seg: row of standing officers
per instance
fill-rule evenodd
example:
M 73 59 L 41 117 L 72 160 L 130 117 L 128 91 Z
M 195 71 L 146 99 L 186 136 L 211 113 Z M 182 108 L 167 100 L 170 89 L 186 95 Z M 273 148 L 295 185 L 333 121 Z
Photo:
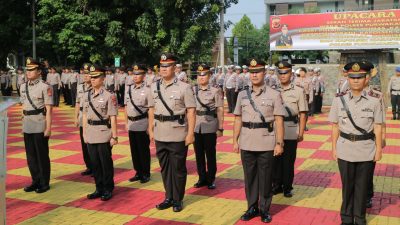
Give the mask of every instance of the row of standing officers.
M 186 159 L 189 145 L 194 143 L 199 180 L 193 187 L 198 188 L 205 186 L 210 189 L 215 189 L 216 159 L 216 138 L 223 135 L 223 89 L 210 84 L 211 72 L 210 67 L 204 64 L 197 68 L 197 86 L 193 87 L 177 78 L 175 70 L 178 59 L 174 55 L 166 53 L 160 57 L 160 79 L 156 79 L 149 87 L 145 81 L 147 66 L 135 64 L 130 71 L 131 79 L 125 87 L 124 96 L 126 130 L 129 134 L 133 165 L 136 173 L 130 180 L 145 183 L 150 180 L 150 142 L 155 142 L 156 154 L 160 164 L 163 183 L 166 192 L 164 201 L 157 205 L 157 209 L 162 210 L 172 207 L 174 212 L 182 211 L 187 174 Z M 293 82 L 292 65 L 286 62 L 280 62 L 276 64 L 279 81 L 273 88 L 265 82 L 266 71 L 265 64 L 262 60 L 251 59 L 248 66 L 250 83 L 239 92 L 235 106 L 232 112 L 235 116 L 233 140 L 234 151 L 240 152 L 245 176 L 245 187 L 248 209 L 240 219 L 247 221 L 257 216 L 261 216 L 261 222 L 271 222 L 272 218 L 269 212 L 273 194 L 283 193 L 285 197 L 292 197 L 293 183 L 297 144 L 303 140 L 309 101 L 304 87 Z M 373 161 L 381 158 L 381 132 L 378 127 L 382 122 L 382 111 L 381 96 L 371 91 L 364 90 L 365 83 L 353 85 L 353 80 L 359 81 L 366 77 L 369 71 L 366 63 L 359 63 L 360 68 L 350 65 L 350 91 L 335 97 L 329 119 L 334 123 L 333 137 L 335 142 L 333 149 L 334 157 L 338 159 L 343 186 L 342 222 L 365 224 L 366 189 L 363 185 L 356 196 L 354 190 L 355 186 L 367 184 L 371 174 Z M 107 77 L 105 68 L 95 65 L 83 65 L 83 84 L 77 86 L 77 92 L 75 113 L 76 125 L 80 127 L 83 154 L 87 168 L 82 175 L 93 174 L 96 185 L 95 191 L 87 196 L 90 199 L 100 198 L 104 201 L 111 199 L 114 186 L 114 174 L 112 157 L 112 147 L 118 143 L 117 121 L 118 107 L 118 98 L 114 93 L 107 90 L 104 84 Z M 50 166 L 48 142 L 51 132 L 51 114 L 54 90 L 50 85 L 40 80 L 40 63 L 32 59 L 27 60 L 27 81 L 21 87 L 21 99 L 24 111 L 23 128 L 28 164 L 32 177 L 32 184 L 23 189 L 27 192 L 43 193 L 49 190 Z M 364 128 L 358 129 L 351 116 L 343 113 L 344 106 L 339 105 L 340 96 L 350 96 L 345 99 L 352 105 L 352 96 L 360 96 L 371 100 L 365 107 L 350 107 L 350 111 L 359 109 L 364 117 L 355 120 Z M 361 148 L 353 153 L 353 149 L 357 149 L 359 141 L 368 141 L 369 151 L 365 153 Z M 360 173 L 360 180 L 350 178 L 348 173 L 355 174 Z M 355 136 L 355 130 L 362 133 Z M 370 162 L 358 166 L 360 162 Z

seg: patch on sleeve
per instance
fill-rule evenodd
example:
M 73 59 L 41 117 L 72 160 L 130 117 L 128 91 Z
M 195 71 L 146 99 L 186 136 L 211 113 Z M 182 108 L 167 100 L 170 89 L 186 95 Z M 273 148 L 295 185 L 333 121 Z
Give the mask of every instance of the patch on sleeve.
M 53 95 L 53 91 L 52 87 L 48 87 L 47 90 L 47 94 L 48 96 L 52 96 Z

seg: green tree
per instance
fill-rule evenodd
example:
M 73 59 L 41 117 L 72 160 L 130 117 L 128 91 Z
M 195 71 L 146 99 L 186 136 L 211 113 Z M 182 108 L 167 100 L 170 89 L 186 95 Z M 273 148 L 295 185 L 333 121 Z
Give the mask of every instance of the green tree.
M 219 0 L 193 0 L 189 1 L 179 0 L 150 0 L 146 1 L 136 0 L 77 0 L 73 1 L 67 0 L 41 0 L 39 4 L 39 27 L 40 33 L 39 42 L 40 48 L 45 57 L 62 64 L 81 63 L 88 60 L 105 64 L 111 64 L 115 56 L 122 57 L 123 62 L 127 64 L 136 61 L 151 63 L 157 62 L 159 53 L 163 51 L 169 51 L 175 53 L 183 60 L 210 57 L 211 50 L 219 31 L 218 15 L 221 8 Z M 238 0 L 225 0 L 226 8 Z
M 239 51 L 239 64 L 241 65 L 247 63 L 248 58 L 254 57 L 266 60 L 268 59 L 269 51 L 269 25 L 264 25 L 261 29 L 257 29 L 251 22 L 250 18 L 245 14 L 240 21 L 236 24 L 232 30 L 233 37 L 238 39 L 238 46 L 242 48 Z M 230 57 L 233 58 L 234 39 L 231 38 L 229 46 Z

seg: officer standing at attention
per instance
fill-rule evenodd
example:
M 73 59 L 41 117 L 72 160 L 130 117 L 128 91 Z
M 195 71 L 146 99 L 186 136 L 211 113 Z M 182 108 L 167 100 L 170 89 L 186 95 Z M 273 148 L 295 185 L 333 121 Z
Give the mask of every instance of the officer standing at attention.
M 147 132 L 148 128 L 148 112 L 149 104 L 153 102 L 150 88 L 146 84 L 144 80 L 145 79 L 146 65 L 138 64 L 133 65 L 132 78 L 133 83 L 129 83 L 126 87 L 125 100 L 125 125 L 129 135 L 130 147 L 133 165 L 133 167 L 136 172 L 135 176 L 129 179 L 130 182 L 139 181 L 142 183 L 147 183 L 150 179 L 150 165 L 151 161 L 150 150 L 150 140 Z
M 87 144 L 89 154 L 96 185 L 96 190 L 92 193 L 87 195 L 88 200 L 89 199 L 101 198 L 102 201 L 107 201 L 112 198 L 112 192 L 114 188 L 114 172 L 112 156 L 112 147 L 118 143 L 117 130 L 117 118 L 118 108 L 116 96 L 105 89 L 103 85 L 105 77 L 104 70 L 98 66 L 91 66 L 90 68 L 90 72 L 92 88 L 88 92 L 84 94 L 83 115 L 83 131 L 84 139 Z
M 342 76 L 339 80 L 337 84 L 337 87 L 336 94 L 343 93 L 347 91 L 348 91 L 349 87 L 348 82 L 348 77 L 347 79 L 348 74 L 346 69 L 344 67 L 342 71 Z
M 72 107 L 75 107 L 76 103 L 77 89 L 78 78 L 79 74 L 75 72 L 73 68 L 71 66 L 70 71 L 70 77 L 69 81 L 70 83 L 71 99 Z
M 196 103 L 194 94 L 190 85 L 178 80 L 174 73 L 176 65 L 177 59 L 174 55 L 167 53 L 161 55 L 160 66 L 160 74 L 162 78 L 151 86 L 151 91 L 154 102 L 149 105 L 149 132 L 150 140 L 155 140 L 156 152 L 161 168 L 162 179 L 166 193 L 165 200 L 156 206 L 157 209 L 162 210 L 172 207 L 174 212 L 179 212 L 184 208 L 182 203 L 184 195 L 187 176 L 186 160 L 187 156 L 188 146 L 194 142 L 195 114 Z
M 216 153 L 216 149 L 217 137 L 221 137 L 223 134 L 223 120 L 224 114 L 222 90 L 212 86 L 209 82 L 211 74 L 210 68 L 207 64 L 198 65 L 197 72 L 197 86 L 194 87 L 197 102 L 196 113 L 195 139 L 194 146 L 196 157 L 197 170 L 199 175 L 199 181 L 193 185 L 195 188 L 199 188 L 203 186 L 208 186 L 208 189 L 216 189 L 215 180 L 217 170 Z M 207 161 L 207 168 L 206 165 L 206 159 Z
M 84 161 L 86 166 L 86 170 L 82 172 L 81 173 L 82 176 L 88 175 L 92 175 L 94 173 L 93 172 L 87 145 L 83 137 L 83 129 L 82 125 L 83 109 L 84 98 L 87 93 L 91 88 L 91 78 L 89 73 L 90 71 L 89 70 L 91 65 L 87 63 L 83 65 L 82 71 L 84 74 L 84 82 L 83 84 L 79 84 L 77 88 L 77 95 L 75 109 L 75 127 L 79 127 L 80 135 L 81 145 L 83 156 Z
M 233 71 L 234 66 L 233 65 L 229 65 L 231 66 L 228 66 L 228 70 L 225 76 L 224 83 L 224 89 L 225 95 L 227 99 L 228 107 L 228 113 L 232 113 L 235 108 L 236 101 L 237 97 L 238 89 L 238 83 L 237 81 L 238 77 Z
M 332 152 L 333 158 L 337 160 L 341 177 L 342 185 L 342 197 L 341 216 L 342 224 L 353 224 L 366 225 L 366 217 L 367 183 L 373 168 L 373 162 L 381 160 L 382 154 L 382 132 L 383 114 L 381 101 L 379 96 L 373 92 L 368 92 L 364 89 L 367 81 L 366 75 L 372 69 L 370 65 L 362 62 L 353 62 L 346 65 L 345 67 L 348 72 L 348 78 L 350 89 L 347 93 L 337 95 L 333 101 L 329 116 L 329 120 L 333 123 L 332 134 Z
M 151 87 L 152 84 L 156 81 L 156 77 L 155 72 L 154 72 L 152 67 L 148 65 L 147 72 L 145 75 L 145 82 L 146 86 Z
M 284 130 L 283 117 L 285 114 L 281 94 L 277 91 L 270 88 L 264 83 L 265 69 L 265 63 L 255 59 L 251 59 L 249 67 L 249 71 L 251 75 L 252 86 L 240 92 L 234 113 L 235 117 L 234 125 L 233 144 L 234 151 L 239 152 L 240 149 L 244 173 L 246 197 L 248 205 L 248 209 L 240 220 L 247 221 L 261 214 L 261 221 L 267 223 L 271 222 L 272 218 L 269 211 L 272 200 L 272 176 L 274 157 L 282 154 L 283 150 L 283 142 Z
M 393 120 L 397 120 L 396 119 L 400 120 L 400 66 L 399 66 L 397 67 L 396 68 L 396 74 L 391 77 L 388 86 L 388 94 L 390 94 L 391 98 L 392 111 L 393 115 Z
M 62 85 L 61 83 L 60 74 L 58 74 L 55 68 L 56 67 L 50 67 L 50 70 L 48 74 L 47 73 L 46 81 L 53 89 L 53 99 L 54 107 L 58 107 L 59 105 L 59 89 L 60 89 Z
M 106 90 L 110 92 L 114 93 L 116 88 L 115 85 L 116 81 L 115 76 L 113 73 L 112 69 L 110 67 L 106 67 L 105 72 L 106 73 L 104 85 Z
M 292 75 L 292 65 L 287 62 L 279 62 L 277 64 L 280 83 L 277 90 L 281 92 L 285 110 L 284 123 L 284 150 L 282 156 L 275 157 L 274 174 L 274 185 L 273 190 L 274 194 L 280 193 L 283 191 L 285 197 L 291 198 L 292 196 L 294 173 L 294 166 L 296 158 L 297 148 L 297 143 L 303 141 L 303 136 L 306 124 L 306 116 L 308 109 L 308 105 L 304 89 L 295 85 L 294 83 L 291 83 L 290 79 Z
M 8 68 L 4 67 L 5 68 L 0 68 L 0 80 L 1 92 L 3 96 L 11 96 L 12 89 L 11 88 L 12 84 L 11 80 L 11 76 L 8 73 Z
M 188 80 L 186 72 L 182 71 L 182 65 L 180 64 L 176 64 L 175 76 L 181 81 L 187 83 L 188 83 Z
M 22 119 L 24 139 L 28 166 L 32 179 L 32 184 L 24 188 L 24 192 L 29 192 L 44 193 L 50 189 L 49 183 L 50 179 L 50 168 L 49 147 L 48 143 L 51 133 L 52 111 L 52 100 L 53 91 L 51 86 L 42 81 L 41 74 L 42 65 L 37 61 L 29 57 L 26 62 L 27 80 L 21 87 L 21 101 L 23 105 L 23 121 Z
M 20 97 L 20 89 L 21 85 L 23 85 L 26 81 L 26 76 L 23 69 L 21 68 L 23 67 L 19 67 L 17 68 L 17 72 L 16 76 L 17 74 L 16 85 L 18 94 Z
M 117 95 L 118 99 L 118 103 L 122 108 L 124 105 L 125 89 L 126 83 L 127 73 L 125 73 L 125 68 L 123 68 L 121 67 L 119 72 L 120 73 L 116 74 L 118 81 L 118 90 Z
M 62 90 L 63 90 L 64 103 L 67 105 L 71 105 L 71 100 L 69 84 L 70 74 L 67 68 L 65 67 L 64 67 L 62 72 L 61 75 Z

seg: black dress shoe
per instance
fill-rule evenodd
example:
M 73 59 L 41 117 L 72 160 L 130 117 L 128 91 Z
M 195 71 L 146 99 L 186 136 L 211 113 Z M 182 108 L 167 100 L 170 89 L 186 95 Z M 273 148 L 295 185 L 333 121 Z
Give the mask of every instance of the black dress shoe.
M 372 199 L 368 199 L 366 203 L 366 208 L 372 208 Z
M 141 184 L 146 183 L 150 181 L 150 177 L 148 176 L 142 176 L 141 180 L 140 178 L 140 183 L 143 183 Z
M 341 225 L 354 225 L 354 223 L 341 223 Z
M 213 190 L 211 189 L 216 189 L 216 186 L 214 182 L 213 182 L 209 184 L 208 185 L 208 189 Z
M 198 181 L 198 182 L 194 184 L 195 189 L 196 188 L 199 188 L 205 186 L 207 186 L 207 182 L 202 181 Z
M 33 185 L 28 186 L 23 189 L 25 192 L 32 192 L 36 190 L 37 189 L 37 185 L 31 184 Z
M 265 223 L 270 223 L 272 221 L 272 217 L 269 212 L 262 212 L 261 215 L 261 221 Z
M 293 195 L 291 191 L 284 191 L 284 197 L 289 198 L 293 197 Z
M 101 192 L 97 190 L 96 191 L 92 193 L 87 195 L 88 200 L 89 199 L 93 199 L 100 198 L 102 196 L 102 192 Z
M 88 175 L 92 175 L 92 170 L 88 169 L 84 170 L 86 171 L 81 172 L 81 175 L 84 176 Z
M 131 182 L 133 182 L 141 180 L 141 175 L 140 177 L 137 173 L 136 175 L 128 180 Z
M 173 206 L 173 204 L 172 200 L 168 199 L 165 199 L 163 202 L 157 205 L 156 206 L 157 209 L 160 210 L 164 210 L 169 208 Z
M 255 217 L 257 217 L 259 214 L 259 209 L 254 207 L 249 208 L 241 217 L 241 220 L 244 221 L 248 221 Z
M 37 193 L 43 193 L 47 192 L 50 188 L 50 186 L 46 185 L 48 186 L 39 187 L 34 191 Z
M 281 193 L 283 193 L 283 188 L 281 186 L 277 186 L 272 188 L 272 193 L 275 195 Z
M 102 202 L 103 201 L 107 201 L 111 199 L 112 197 L 112 192 L 110 191 L 104 191 L 104 192 L 101 197 Z
M 181 201 L 177 202 L 174 202 L 173 205 L 173 210 L 174 212 L 178 212 L 182 211 L 183 207 L 183 202 Z

